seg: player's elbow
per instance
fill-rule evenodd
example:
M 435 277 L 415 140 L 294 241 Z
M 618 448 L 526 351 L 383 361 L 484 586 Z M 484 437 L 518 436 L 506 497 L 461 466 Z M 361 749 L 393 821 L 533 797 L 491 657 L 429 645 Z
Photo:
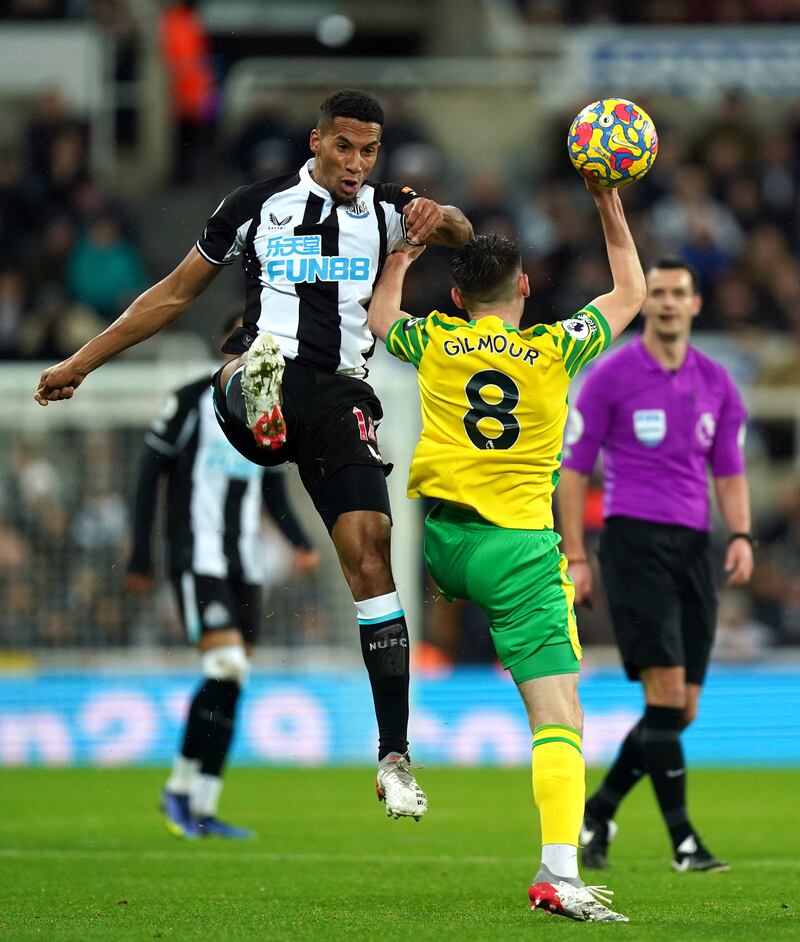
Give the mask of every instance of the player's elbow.
M 588 474 L 573 468 L 563 466 L 560 470 L 560 482 L 562 485 L 565 481 L 569 485 L 576 484 L 585 484 L 588 480 L 589 476 Z
M 639 270 L 636 275 L 632 289 L 632 305 L 634 308 L 634 314 L 638 313 L 644 304 L 647 293 L 647 287 L 644 272 L 639 265 Z
M 568 511 L 577 501 L 581 501 L 588 481 L 588 475 L 582 473 L 569 468 L 561 468 L 560 477 L 556 491 L 556 499 L 559 509 Z
M 367 320 L 368 328 L 372 334 L 380 340 L 384 340 L 385 338 L 381 331 L 378 318 L 370 313 Z
M 646 296 L 646 284 L 644 274 L 639 266 L 639 271 L 632 274 L 621 283 L 616 284 L 614 293 L 617 295 L 620 306 L 625 309 L 631 319 L 642 309 Z
M 435 240 L 428 240 L 433 244 L 438 244 L 444 247 L 457 250 L 463 248 L 466 243 L 474 237 L 474 231 L 472 225 L 465 216 L 456 222 L 437 231 Z
M 391 321 L 391 316 L 378 305 L 372 304 L 369 309 L 367 322 L 369 330 L 381 341 L 385 341 Z
M 610 299 L 608 320 L 615 330 L 615 336 L 627 327 L 641 310 L 646 297 L 646 287 L 644 282 L 633 281 L 633 282 L 615 286 Z

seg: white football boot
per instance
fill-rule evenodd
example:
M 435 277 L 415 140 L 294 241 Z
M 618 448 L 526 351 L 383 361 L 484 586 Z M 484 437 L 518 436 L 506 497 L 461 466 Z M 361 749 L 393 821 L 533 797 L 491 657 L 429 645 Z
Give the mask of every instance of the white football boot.
M 274 450 L 286 443 L 286 426 L 280 403 L 281 384 L 285 362 L 279 347 L 271 333 L 263 332 L 258 335 L 247 352 L 241 382 L 242 393 L 245 405 L 248 426 L 252 431 L 258 445 L 269 450 Z
M 531 909 L 542 909 L 546 914 L 559 915 L 578 921 L 630 922 L 627 917 L 610 909 L 608 905 L 614 893 L 605 886 L 588 886 L 578 879 L 568 879 L 555 876 L 545 866 L 541 867 L 528 891 Z
M 391 752 L 379 762 L 376 784 L 378 800 L 385 801 L 387 816 L 396 818 L 405 817 L 413 817 L 417 822 L 427 812 L 428 806 L 427 797 L 415 780 L 407 753 Z

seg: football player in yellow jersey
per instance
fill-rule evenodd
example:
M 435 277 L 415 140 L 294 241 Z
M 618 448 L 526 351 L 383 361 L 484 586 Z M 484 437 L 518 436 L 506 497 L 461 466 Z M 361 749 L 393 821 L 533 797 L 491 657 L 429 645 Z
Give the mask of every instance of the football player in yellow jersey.
M 558 479 L 569 383 L 580 368 L 602 352 L 637 314 L 645 296 L 645 279 L 617 191 L 589 186 L 603 225 L 614 288 L 561 323 L 518 329 L 530 288 L 516 245 L 498 235 L 477 236 L 451 256 L 452 298 L 468 319 L 433 312 L 426 317 L 410 317 L 399 308 L 405 274 L 422 247 L 389 255 L 369 307 L 369 325 L 391 353 L 418 369 L 423 427 L 411 466 L 407 493 L 441 499 L 426 519 L 424 549 L 430 571 L 446 597 L 472 599 L 487 612 L 498 657 L 517 683 L 533 734 L 533 788 L 542 828 L 542 862 L 529 890 L 530 906 L 584 921 L 628 921 L 608 907 L 609 891 L 585 886 L 578 875 L 577 848 L 584 805 L 584 765 L 581 749 L 582 712 L 576 688 L 581 654 L 573 607 L 574 592 L 553 526 L 552 493 Z

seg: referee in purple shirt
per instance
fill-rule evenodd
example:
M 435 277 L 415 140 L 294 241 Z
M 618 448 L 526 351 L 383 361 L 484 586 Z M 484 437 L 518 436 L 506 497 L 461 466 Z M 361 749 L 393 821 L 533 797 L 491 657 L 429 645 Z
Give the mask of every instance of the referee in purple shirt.
M 599 451 L 603 455 L 605 527 L 601 539 L 599 557 L 616 638 L 628 677 L 643 684 L 645 713 L 628 734 L 598 791 L 587 801 L 581 840 L 585 867 L 608 867 L 608 844 L 618 829 L 613 818 L 622 799 L 645 774 L 649 775 L 674 848 L 673 869 L 715 872 L 730 868 L 705 847 L 687 814 L 685 760 L 679 734 L 695 718 L 712 645 L 716 620 L 716 595 L 709 540 L 710 520 L 707 468 L 711 470 L 719 507 L 729 532 L 725 568 L 728 586 L 742 586 L 750 580 L 753 564 L 749 495 L 742 453 L 747 412 L 727 371 L 688 344 L 692 323 L 702 303 L 696 271 L 679 258 L 664 258 L 648 270 L 643 335 L 604 359 L 588 375 L 570 412 L 565 441 L 563 471 L 557 494 L 564 550 L 575 587 L 575 604 L 589 599 L 593 575 L 584 542 L 584 513 L 587 483 Z

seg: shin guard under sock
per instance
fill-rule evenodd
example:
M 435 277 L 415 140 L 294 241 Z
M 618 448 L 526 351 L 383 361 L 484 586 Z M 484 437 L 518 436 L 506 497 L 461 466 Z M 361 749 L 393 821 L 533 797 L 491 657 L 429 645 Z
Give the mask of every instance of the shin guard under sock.
M 648 705 L 643 718 L 640 739 L 647 772 L 651 779 L 663 818 L 669 830 L 673 844 L 676 848 L 692 831 L 686 808 L 686 772 L 684 755 L 680 737 L 684 724 L 683 711 L 677 708 Z
M 362 653 L 370 679 L 379 734 L 379 761 L 391 752 L 405 753 L 408 748 L 407 734 L 409 709 L 409 642 L 406 621 L 397 593 L 393 592 L 386 595 L 356 602 Z
M 187 758 L 199 760 L 201 774 L 219 776 L 225 763 L 234 731 L 236 709 L 241 687 L 234 681 L 206 678 L 196 693 L 191 705 L 185 733 L 182 754 Z
M 555 844 L 578 845 L 585 800 L 585 767 L 581 749 L 581 736 L 574 728 L 558 725 L 546 725 L 535 728 L 532 755 L 532 771 L 534 799 L 539 812 L 543 845 Z

